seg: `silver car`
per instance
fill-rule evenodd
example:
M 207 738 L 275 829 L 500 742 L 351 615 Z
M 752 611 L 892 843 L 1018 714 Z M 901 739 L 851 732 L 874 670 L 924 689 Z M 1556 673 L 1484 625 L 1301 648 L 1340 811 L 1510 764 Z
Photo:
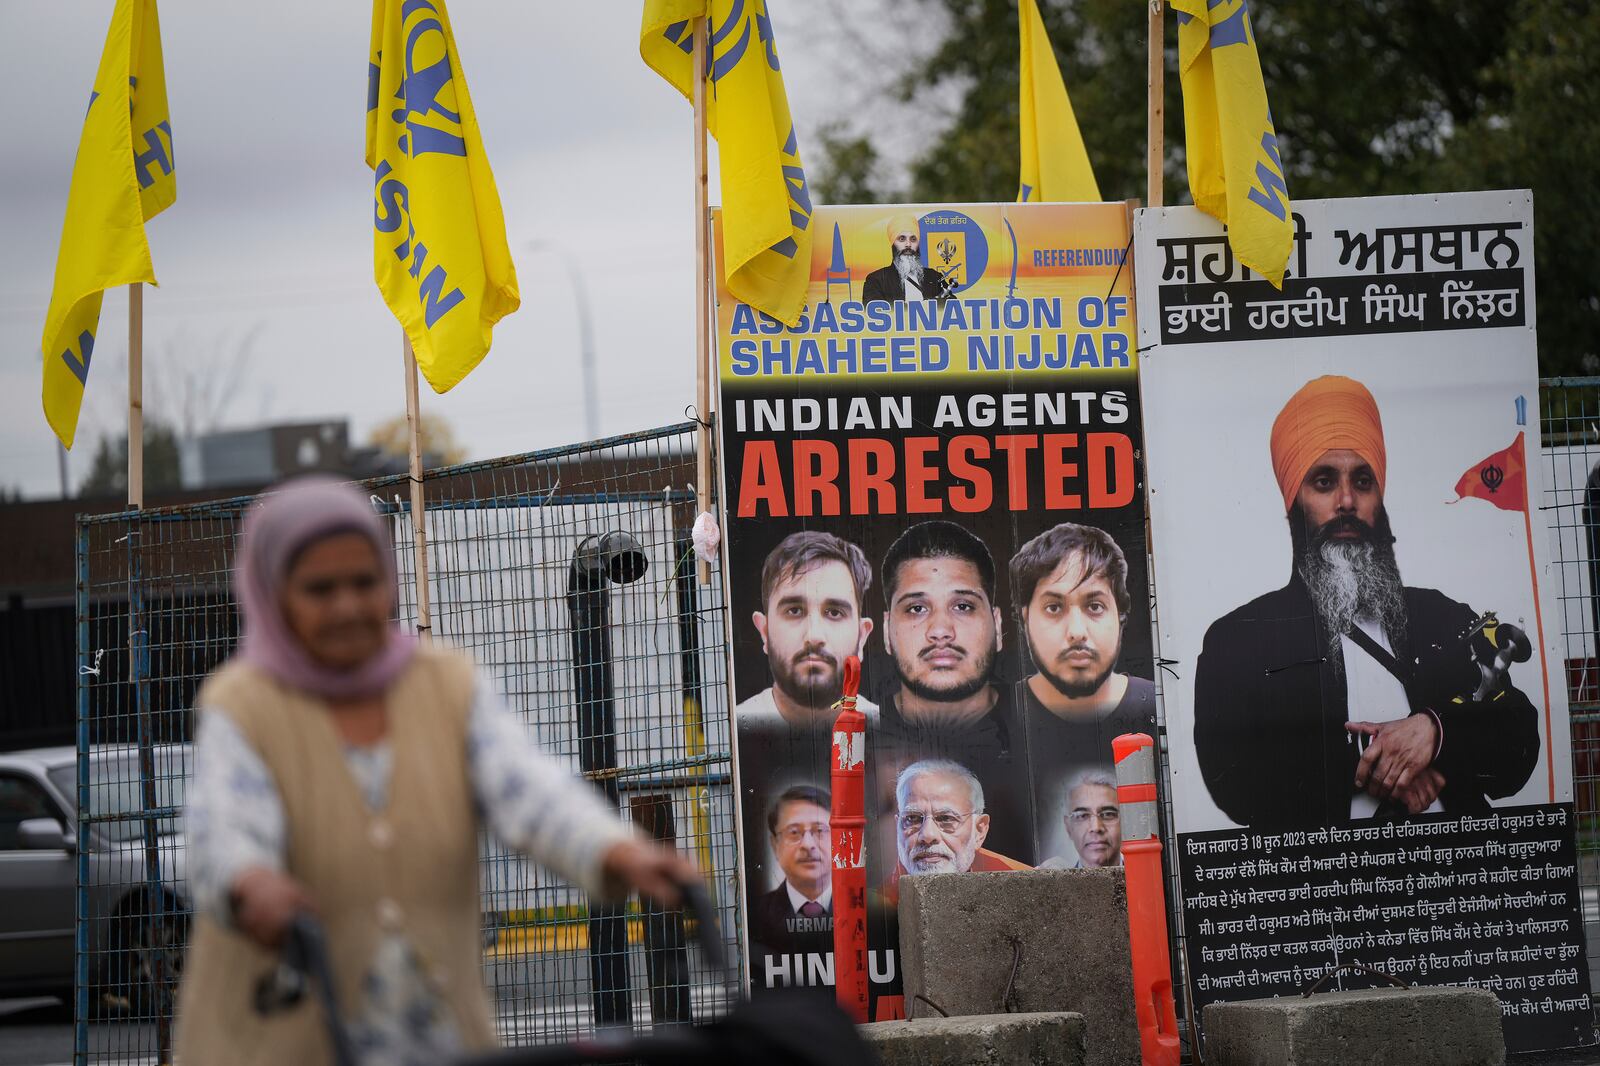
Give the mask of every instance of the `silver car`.
M 89 756 L 88 820 L 85 835 L 85 948 L 88 954 L 91 1008 L 119 1007 L 145 1013 L 172 992 L 179 971 L 188 922 L 180 812 L 190 764 L 188 745 L 160 745 L 153 747 L 148 771 L 142 774 L 137 747 L 96 747 Z M 70 995 L 74 984 L 76 893 L 79 856 L 77 754 L 71 747 L 0 753 L 0 993 Z

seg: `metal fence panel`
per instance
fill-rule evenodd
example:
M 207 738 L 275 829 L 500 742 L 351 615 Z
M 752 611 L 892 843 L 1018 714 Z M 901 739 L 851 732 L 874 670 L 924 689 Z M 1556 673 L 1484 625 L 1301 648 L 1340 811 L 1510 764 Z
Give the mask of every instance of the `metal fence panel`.
M 1552 571 L 1550 582 L 1558 595 L 1570 709 L 1574 797 L 1577 819 L 1577 844 L 1591 987 L 1600 987 L 1600 840 L 1600 692 L 1600 662 L 1597 658 L 1597 635 L 1600 631 L 1600 482 L 1600 377 L 1546 379 L 1541 382 L 1540 401 L 1544 492 L 1540 505 L 1550 529 Z
M 426 487 L 433 633 L 474 655 L 545 749 L 585 774 L 641 829 L 689 851 L 711 878 L 730 956 L 737 959 L 738 864 L 734 825 L 722 588 L 699 585 L 688 535 L 694 514 L 694 423 L 427 473 Z M 172 1001 L 190 921 L 184 878 L 181 807 L 195 690 L 237 642 L 227 571 L 248 497 L 215 503 L 83 519 L 78 530 L 79 715 L 76 770 L 79 858 L 76 1059 L 86 1063 L 158 1062 L 171 1044 Z M 727 985 L 689 945 L 683 916 L 637 905 L 607 909 L 486 838 L 482 847 L 485 964 L 501 1033 L 509 1045 L 576 1037 L 600 1024 L 677 1024 L 722 1011 Z M 394 477 L 368 483 L 375 508 L 391 518 L 401 589 L 400 618 L 416 622 L 416 586 L 408 482 Z M 586 578 L 576 562 L 612 532 L 631 538 L 629 573 Z

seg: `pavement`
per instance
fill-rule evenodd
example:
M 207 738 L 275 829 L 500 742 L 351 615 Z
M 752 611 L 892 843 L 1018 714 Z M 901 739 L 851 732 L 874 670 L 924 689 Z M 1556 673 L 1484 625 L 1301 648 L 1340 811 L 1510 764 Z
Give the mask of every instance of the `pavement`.
M 0 1066 L 72 1066 L 74 1030 L 71 1007 L 53 998 L 0 999 Z M 590 1003 L 587 997 L 566 997 L 554 1003 L 540 1004 L 501 998 L 496 1004 L 496 1021 L 503 1041 L 514 1046 L 569 1040 L 590 1029 Z M 89 1027 L 90 1066 L 158 1066 L 154 1025 L 97 1021 Z M 702 984 L 691 990 L 691 1007 L 696 1017 L 709 1017 L 726 1011 L 727 997 L 723 989 Z M 649 1027 L 649 998 L 636 981 L 632 1004 L 635 1026 Z
M 73 1027 L 70 1007 L 50 998 L 0 999 L 0 1066 L 72 1066 Z M 589 1023 L 587 1002 L 527 1009 L 504 999 L 497 1004 L 498 1022 L 503 1038 L 509 1043 L 521 1044 L 556 1041 L 570 1037 Z M 152 1024 L 97 1023 L 90 1026 L 90 1063 L 96 1066 L 159 1066 L 150 1050 L 156 1042 Z M 1509 1056 L 1509 1066 L 1600 1066 L 1600 1047 Z M 691 1001 L 697 1017 L 720 1011 L 725 1001 L 719 989 L 696 988 Z M 648 1025 L 648 998 L 640 994 L 633 997 L 636 1023 Z

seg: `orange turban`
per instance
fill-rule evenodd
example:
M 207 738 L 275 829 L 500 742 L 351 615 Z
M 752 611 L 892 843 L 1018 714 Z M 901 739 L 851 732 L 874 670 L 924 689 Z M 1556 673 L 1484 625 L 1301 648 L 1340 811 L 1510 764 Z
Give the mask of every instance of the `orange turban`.
M 1302 482 L 1316 461 L 1329 450 L 1349 449 L 1361 456 L 1372 468 L 1381 494 L 1386 478 L 1386 455 L 1380 413 L 1371 393 L 1360 383 L 1348 377 L 1327 375 L 1308 382 L 1291 397 L 1274 421 L 1270 441 L 1272 463 L 1282 492 L 1286 512 L 1292 507 Z

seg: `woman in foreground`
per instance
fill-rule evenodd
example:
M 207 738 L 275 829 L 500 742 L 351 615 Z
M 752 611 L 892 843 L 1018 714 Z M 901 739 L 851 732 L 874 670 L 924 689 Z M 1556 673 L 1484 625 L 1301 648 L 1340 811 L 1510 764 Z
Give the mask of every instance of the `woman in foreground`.
M 496 1041 L 480 956 L 479 827 L 597 898 L 637 891 L 671 907 L 695 869 L 675 852 L 635 836 L 591 788 L 543 753 L 468 658 L 435 642 L 420 642 L 392 624 L 397 582 L 386 529 L 366 499 L 354 489 L 325 479 L 303 479 L 266 496 L 245 519 L 233 585 L 244 628 L 241 649 L 202 685 L 186 816 L 189 878 L 196 916 L 179 996 L 175 1049 L 180 1066 L 263 1063 L 317 1066 L 331 1060 L 324 1019 L 312 1001 L 265 1019 L 253 1007 L 254 984 L 277 963 L 275 951 L 300 910 L 314 913 L 325 930 L 339 1000 L 362 1066 L 430 1066 Z

